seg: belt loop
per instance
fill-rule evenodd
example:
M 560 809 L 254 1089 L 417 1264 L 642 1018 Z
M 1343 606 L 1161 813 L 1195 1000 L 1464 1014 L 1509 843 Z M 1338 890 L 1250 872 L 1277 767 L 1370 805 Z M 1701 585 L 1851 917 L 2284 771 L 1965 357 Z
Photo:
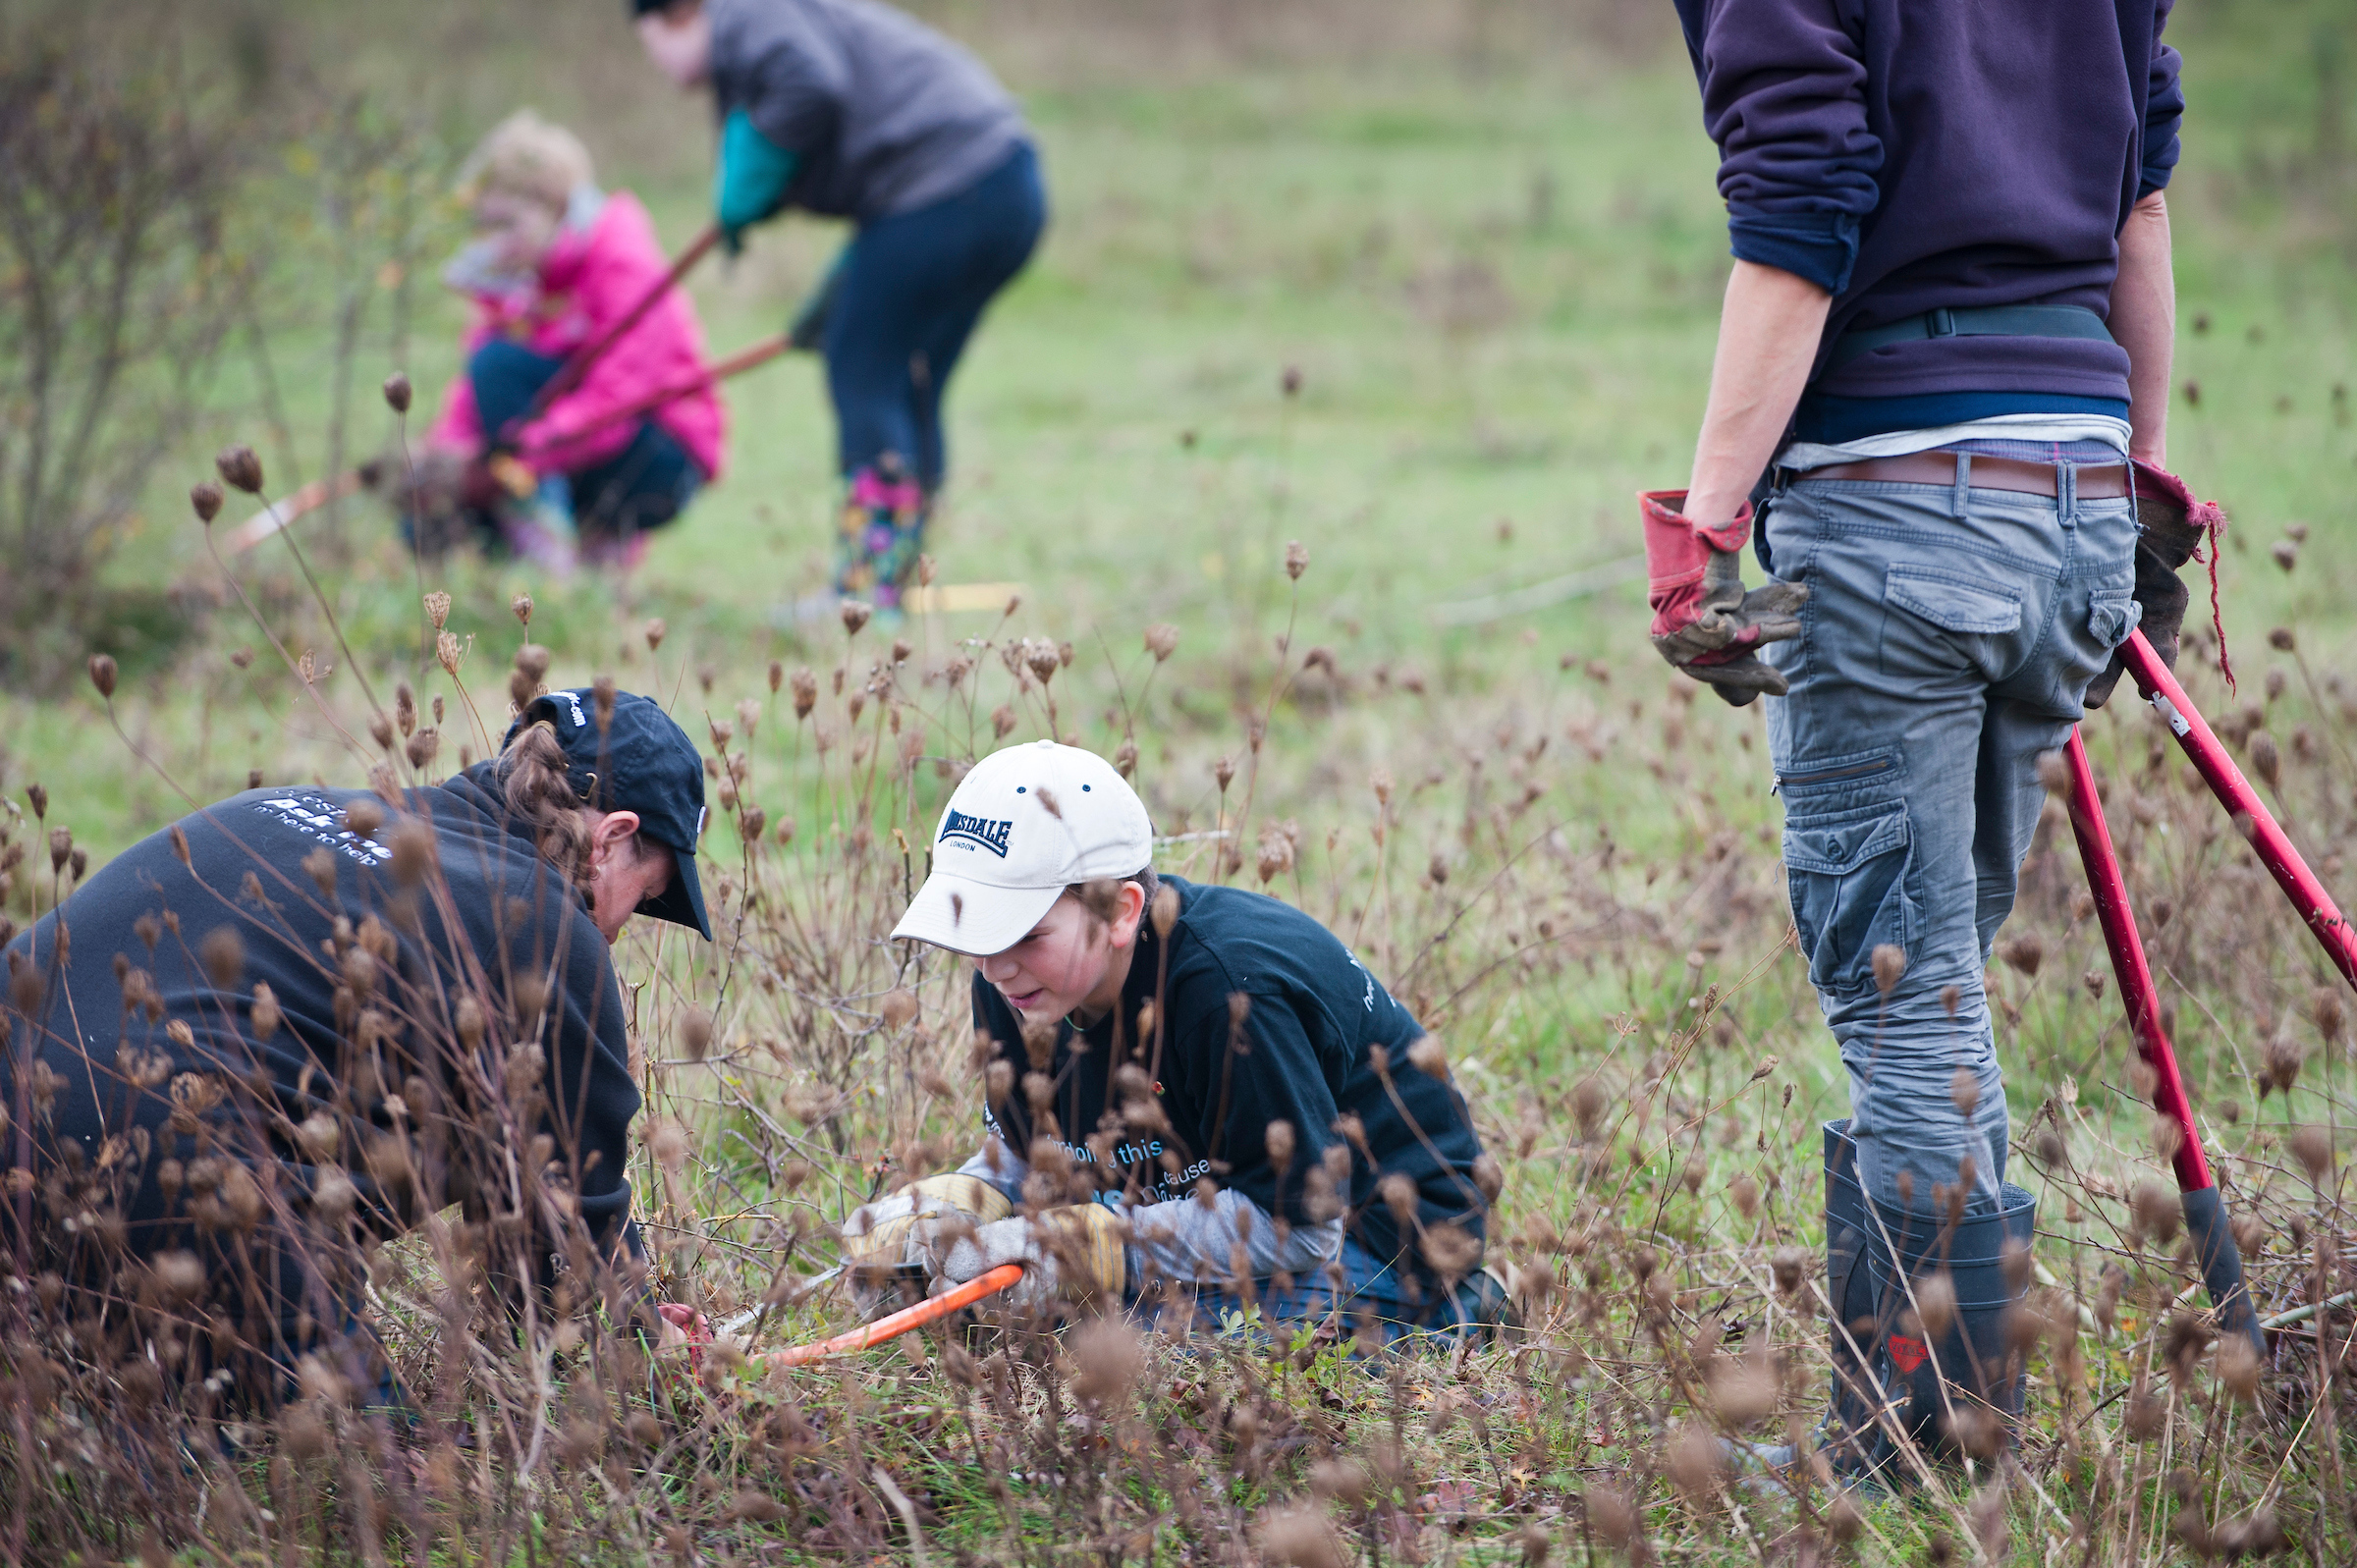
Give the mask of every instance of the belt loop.
M 2069 461 L 2059 461 L 2055 466 L 2058 520 L 2064 528 L 2076 527 L 2078 505 L 2076 476 L 2077 466 Z
M 1955 517 L 1961 521 L 1966 515 L 1973 458 L 1969 451 L 1959 450 L 1954 455 L 1954 477 L 1952 497 L 1952 511 Z

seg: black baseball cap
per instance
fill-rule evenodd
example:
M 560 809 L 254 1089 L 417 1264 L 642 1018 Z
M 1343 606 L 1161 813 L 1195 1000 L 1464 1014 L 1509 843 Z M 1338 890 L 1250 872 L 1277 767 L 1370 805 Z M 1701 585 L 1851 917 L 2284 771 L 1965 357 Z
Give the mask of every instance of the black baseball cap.
M 664 892 L 639 904 L 637 912 L 688 927 L 709 941 L 712 933 L 696 869 L 696 846 L 706 819 L 703 760 L 686 734 L 652 699 L 629 692 L 615 692 L 610 720 L 601 730 L 594 688 L 576 688 L 543 693 L 524 708 L 502 741 L 503 751 L 526 727 L 549 722 L 569 760 L 571 780 L 583 802 L 601 811 L 630 810 L 639 815 L 643 836 L 675 851 L 675 873 Z

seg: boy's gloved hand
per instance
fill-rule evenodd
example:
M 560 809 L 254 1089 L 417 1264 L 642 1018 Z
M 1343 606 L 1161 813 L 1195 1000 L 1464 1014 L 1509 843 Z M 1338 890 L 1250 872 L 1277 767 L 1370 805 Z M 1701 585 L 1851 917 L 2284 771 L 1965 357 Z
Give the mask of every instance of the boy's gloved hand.
M 2183 479 L 2139 460 L 2131 463 L 2139 535 L 2133 599 L 2141 608 L 2140 628 L 2164 664 L 2173 670 L 2190 594 L 2178 573 L 2206 538 L 2223 527 L 2223 514 L 2218 503 L 2198 501 Z M 2082 701 L 2086 709 L 2100 708 L 2109 699 L 2125 668 L 2116 653 L 2108 668 L 2091 682 Z
M 1805 585 L 1778 581 L 1747 593 L 1741 581 L 1739 554 L 1749 537 L 1753 514 L 1748 504 L 1730 520 L 1714 528 L 1699 528 L 1681 514 L 1685 491 L 1640 493 L 1649 570 L 1649 600 L 1655 612 L 1651 640 L 1669 663 L 1710 685 L 1730 705 L 1745 706 L 1763 692 L 1782 696 L 1788 688 L 1782 676 L 1756 655 L 1760 645 L 1799 635 L 1798 610 L 1809 594 Z
M 773 142 L 755 125 L 742 108 L 734 110 L 724 123 L 714 183 L 714 208 L 727 249 L 733 256 L 741 251 L 743 231 L 780 211 L 799 161 L 795 153 Z
M 1024 1266 L 1023 1278 L 988 1301 L 991 1309 L 1013 1318 L 1052 1315 L 1059 1307 L 1119 1300 L 1125 1285 L 1126 1262 L 1120 1217 L 1112 1208 L 1083 1203 L 982 1225 L 941 1246 L 927 1267 L 935 1280 L 929 1293 L 937 1295 L 1011 1262 Z
M 1005 1195 L 978 1178 L 954 1173 L 926 1178 L 853 1212 L 843 1227 L 843 1253 L 854 1301 L 866 1318 L 899 1306 L 893 1275 L 901 1270 L 926 1270 L 936 1249 L 935 1238 L 970 1232 L 976 1227 L 1006 1217 L 1012 1207 Z

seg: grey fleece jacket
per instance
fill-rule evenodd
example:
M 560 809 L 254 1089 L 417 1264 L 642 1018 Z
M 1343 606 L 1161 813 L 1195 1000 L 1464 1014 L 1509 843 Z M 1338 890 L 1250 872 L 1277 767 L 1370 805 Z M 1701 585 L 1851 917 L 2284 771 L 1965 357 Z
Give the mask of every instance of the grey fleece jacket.
M 1029 134 L 1013 98 L 971 52 L 877 0 L 707 0 L 711 30 L 711 81 L 720 121 L 741 107 L 764 136 L 799 158 L 787 201 L 811 212 L 868 223 L 955 196 L 999 166 Z

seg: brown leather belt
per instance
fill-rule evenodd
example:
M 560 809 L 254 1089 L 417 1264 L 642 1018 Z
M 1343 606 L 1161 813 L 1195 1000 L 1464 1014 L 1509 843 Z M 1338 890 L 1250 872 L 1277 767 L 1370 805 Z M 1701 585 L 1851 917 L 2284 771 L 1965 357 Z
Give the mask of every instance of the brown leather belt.
M 1954 486 L 1959 454 L 1935 450 L 1901 456 L 1817 467 L 1803 471 L 1796 477 L 1808 480 L 1833 479 Z M 1971 457 L 1968 487 L 2056 497 L 2059 494 L 2056 466 L 2052 464 L 1977 455 Z M 2076 468 L 2076 494 L 2087 500 L 2124 498 L 2130 494 L 2125 463 Z

